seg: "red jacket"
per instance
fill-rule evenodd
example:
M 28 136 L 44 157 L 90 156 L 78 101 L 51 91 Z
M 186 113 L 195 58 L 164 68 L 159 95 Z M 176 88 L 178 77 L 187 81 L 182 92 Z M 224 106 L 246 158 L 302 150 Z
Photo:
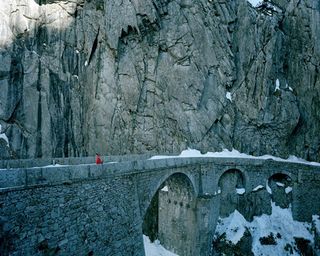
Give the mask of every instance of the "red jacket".
M 99 154 L 96 154 L 96 164 L 102 164 L 103 162 L 101 159 Z

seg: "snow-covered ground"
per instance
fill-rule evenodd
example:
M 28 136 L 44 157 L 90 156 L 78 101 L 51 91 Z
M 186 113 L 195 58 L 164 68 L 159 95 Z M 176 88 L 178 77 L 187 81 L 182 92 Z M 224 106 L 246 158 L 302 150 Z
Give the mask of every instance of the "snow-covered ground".
M 242 238 L 246 230 L 248 230 L 252 237 L 252 251 L 254 255 L 287 256 L 291 255 L 296 256 L 300 255 L 294 238 L 303 238 L 310 241 L 312 245 L 314 242 L 314 232 L 312 228 L 312 224 L 300 222 L 293 220 L 291 208 L 283 209 L 277 206 L 272 201 L 272 214 L 270 215 L 263 214 L 262 216 L 257 217 L 251 222 L 246 221 L 244 217 L 236 210 L 226 218 L 220 218 L 217 225 L 215 237 L 226 233 L 226 240 L 236 245 Z M 165 249 L 157 239 L 154 243 L 151 243 L 149 237 L 144 235 L 143 237 L 146 256 L 177 256 L 177 255 Z M 320 219 L 318 215 L 313 215 L 313 224 L 319 234 L 320 231 Z M 274 244 L 262 244 L 261 238 L 266 238 L 272 236 L 274 240 Z
M 254 7 L 258 5 L 261 1 L 262 0 L 247 0 L 248 2 L 252 4 L 253 7 L 254 5 Z
M 238 243 L 247 229 L 250 232 L 253 240 L 252 243 L 252 251 L 254 255 L 271 255 L 275 256 L 292 255 L 300 255 L 297 250 L 294 237 L 303 238 L 309 240 L 313 243 L 314 239 L 313 234 L 311 230 L 312 224 L 300 222 L 293 220 L 291 208 L 283 209 L 277 206 L 272 201 L 272 214 L 268 215 L 264 214 L 259 217 L 254 217 L 253 222 L 247 222 L 243 216 L 236 210 L 227 217 L 219 220 L 216 230 L 216 237 L 225 233 L 226 235 L 226 240 L 234 244 Z M 260 243 L 260 238 L 273 236 L 275 243 L 264 245 Z M 320 228 L 319 224 L 320 224 L 319 216 L 313 215 L 313 221 L 318 229 Z M 287 249 L 291 247 L 292 249 L 292 253 Z
M 143 235 L 144 244 L 145 252 L 146 256 L 179 256 L 167 250 L 160 244 L 159 240 L 155 240 L 152 244 L 148 236 Z
M 233 148 L 232 151 L 230 151 L 226 149 L 220 152 L 208 152 L 205 154 L 201 154 L 201 152 L 197 150 L 188 148 L 187 150 L 182 151 L 180 155 L 175 156 L 161 155 L 151 157 L 150 160 L 161 159 L 169 158 L 188 157 L 223 157 L 238 158 L 259 159 L 271 159 L 276 161 L 287 162 L 300 163 L 309 165 L 313 165 L 320 166 L 320 163 L 316 162 L 310 162 L 295 156 L 291 156 L 287 159 L 282 158 L 269 155 L 258 156 L 254 156 L 243 153 L 241 153 Z

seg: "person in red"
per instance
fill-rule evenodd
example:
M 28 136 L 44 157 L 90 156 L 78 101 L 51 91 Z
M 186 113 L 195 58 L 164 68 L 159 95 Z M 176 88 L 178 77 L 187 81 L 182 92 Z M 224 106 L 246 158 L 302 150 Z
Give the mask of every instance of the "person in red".
M 97 152 L 96 154 L 96 164 L 103 164 L 103 162 L 99 154 Z

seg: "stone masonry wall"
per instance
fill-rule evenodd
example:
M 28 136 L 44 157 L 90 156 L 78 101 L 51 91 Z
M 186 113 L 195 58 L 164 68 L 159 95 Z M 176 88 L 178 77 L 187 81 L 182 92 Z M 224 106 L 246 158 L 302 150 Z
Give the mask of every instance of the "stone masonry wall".
M 144 254 L 141 232 L 141 221 L 140 221 L 136 195 L 134 191 L 134 184 L 130 177 L 121 176 L 110 179 L 95 180 L 70 184 L 65 184 L 12 191 L 7 193 L 0 193 L 0 212 L 1 220 L 4 224 L 1 231 L 5 234 L 1 255 L 6 255 L 10 250 L 10 255 L 31 255 L 45 255 L 56 252 L 54 255 L 135 255 L 140 256 Z

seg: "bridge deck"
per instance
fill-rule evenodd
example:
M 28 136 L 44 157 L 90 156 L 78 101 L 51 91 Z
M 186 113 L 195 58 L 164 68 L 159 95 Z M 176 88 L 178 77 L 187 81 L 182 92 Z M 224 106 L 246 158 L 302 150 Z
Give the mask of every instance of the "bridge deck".
M 250 173 L 258 166 L 257 170 L 270 169 L 289 170 L 297 175 L 297 171 L 305 173 L 302 175 L 311 176 L 316 180 L 320 180 L 320 166 L 309 165 L 300 163 L 295 163 L 276 161 L 269 159 L 261 159 L 217 157 L 204 157 L 176 158 L 172 157 L 168 158 L 150 160 L 148 155 L 137 155 L 131 158 L 123 156 L 110 157 L 108 162 L 100 165 L 95 165 L 93 157 L 84 158 L 58 159 L 55 165 L 40 166 L 48 163 L 48 160 L 41 161 L 38 167 L 28 167 L 35 165 L 35 159 L 29 162 L 25 160 L 21 161 L 22 165 L 27 167 L 1 169 L 0 172 L 0 187 L 1 191 L 7 190 L 28 188 L 36 186 L 44 186 L 53 185 L 76 182 L 88 179 L 96 179 L 105 178 L 116 175 L 131 175 L 136 173 L 149 172 L 155 171 L 161 169 L 166 169 L 179 168 L 188 166 L 211 165 L 222 165 L 234 168 L 246 169 L 246 166 L 250 166 Z M 18 162 L 9 162 L 11 167 L 18 166 Z

